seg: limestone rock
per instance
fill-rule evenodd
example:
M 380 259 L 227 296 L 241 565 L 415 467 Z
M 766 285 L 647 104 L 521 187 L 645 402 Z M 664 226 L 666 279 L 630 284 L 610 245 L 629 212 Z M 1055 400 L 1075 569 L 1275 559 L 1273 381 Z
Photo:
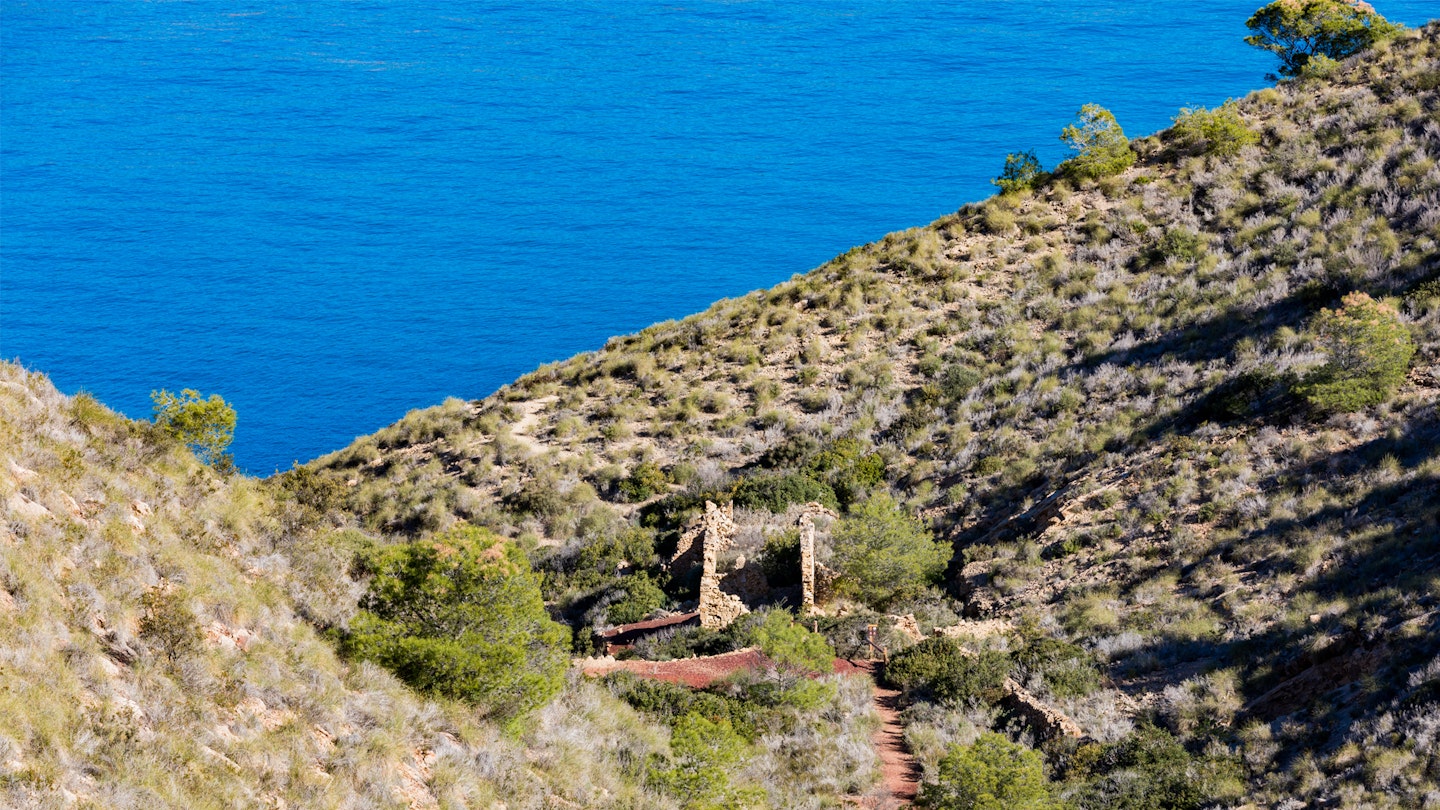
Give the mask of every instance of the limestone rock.
M 16 492 L 11 494 L 6 503 L 7 511 L 18 517 L 29 520 L 37 520 L 51 516 L 51 512 L 43 505 L 30 499 L 21 493 Z

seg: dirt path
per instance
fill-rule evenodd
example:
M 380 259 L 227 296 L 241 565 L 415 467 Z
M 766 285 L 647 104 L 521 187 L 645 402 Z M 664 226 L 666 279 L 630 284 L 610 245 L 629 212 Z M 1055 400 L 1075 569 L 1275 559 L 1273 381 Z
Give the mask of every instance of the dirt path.
M 836 659 L 836 672 L 851 672 L 862 671 L 871 676 L 873 701 L 882 724 L 872 737 L 873 744 L 880 758 L 885 792 L 875 803 L 865 805 L 876 810 L 889 810 L 910 805 L 917 796 L 920 782 L 920 767 L 905 745 L 903 725 L 900 720 L 900 692 L 880 685 L 876 677 L 877 662 Z

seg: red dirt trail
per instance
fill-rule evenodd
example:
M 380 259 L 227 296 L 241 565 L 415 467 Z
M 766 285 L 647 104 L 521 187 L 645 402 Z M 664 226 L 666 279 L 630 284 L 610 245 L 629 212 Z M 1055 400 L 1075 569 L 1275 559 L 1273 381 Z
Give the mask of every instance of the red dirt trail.
M 920 767 L 905 745 L 903 725 L 900 721 L 900 692 L 881 686 L 876 677 L 878 662 L 835 658 L 833 671 L 839 674 L 863 673 L 871 679 L 873 701 L 882 726 L 872 735 L 872 742 L 880 759 L 884 790 L 877 796 L 867 796 L 858 803 L 869 810 L 893 810 L 911 805 L 919 792 Z M 692 688 L 701 688 L 743 670 L 763 669 L 772 664 L 757 648 L 747 648 L 723 655 L 658 662 L 635 660 L 592 660 L 586 663 L 583 674 L 594 677 L 616 671 L 630 671 L 642 677 L 682 684 Z
M 910 805 L 916 798 L 920 784 L 920 767 L 905 745 L 903 725 L 900 721 L 900 692 L 881 686 L 876 678 L 877 662 L 836 659 L 835 668 L 836 673 L 864 672 L 871 677 L 873 701 L 882 724 L 872 737 L 872 742 L 881 760 L 883 781 L 886 795 L 864 805 L 875 810 L 889 810 Z

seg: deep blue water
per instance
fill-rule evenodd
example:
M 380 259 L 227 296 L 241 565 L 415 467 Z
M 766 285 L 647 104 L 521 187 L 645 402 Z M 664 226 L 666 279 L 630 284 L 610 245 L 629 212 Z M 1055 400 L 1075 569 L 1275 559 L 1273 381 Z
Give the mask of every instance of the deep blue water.
M 241 414 L 234 451 L 239 464 L 261 475 L 333 449 L 448 395 L 480 397 L 538 364 L 597 347 L 606 339 L 784 279 L 889 231 L 922 224 L 986 195 L 1007 151 L 1033 147 L 1049 165 L 1063 157 L 1057 134 L 1085 101 L 1108 105 L 1132 136 L 1162 128 L 1183 104 L 1213 105 L 1261 86 L 1273 60 L 1241 43 L 1244 20 L 1260 0 L 1195 3 L 828 0 L 821 2 L 545 2 L 310 0 L 305 2 L 88 0 L 0 2 L 0 354 L 49 373 L 63 391 L 87 390 L 133 417 L 148 416 L 151 389 L 192 387 L 226 396 Z M 1414 25 L 1434 11 L 1433 0 L 1382 3 L 1381 12 Z

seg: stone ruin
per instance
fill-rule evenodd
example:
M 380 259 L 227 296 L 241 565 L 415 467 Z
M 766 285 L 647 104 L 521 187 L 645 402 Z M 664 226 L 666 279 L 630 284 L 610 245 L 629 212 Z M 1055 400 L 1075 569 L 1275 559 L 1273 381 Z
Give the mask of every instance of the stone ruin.
M 728 571 L 720 571 L 721 556 L 733 546 L 739 528 L 734 519 L 734 502 L 721 506 L 707 500 L 704 513 L 683 532 L 669 566 L 671 571 L 686 572 L 698 561 L 702 567 L 698 612 L 701 627 L 720 630 L 750 611 L 747 604 L 764 598 L 769 587 L 762 573 L 743 556 L 738 557 Z M 835 512 L 813 501 L 804 505 L 797 521 L 799 532 L 802 613 L 815 613 L 816 601 L 835 574 L 816 560 L 816 518 L 824 515 L 835 519 Z M 1029 726 L 1040 741 L 1058 737 L 1082 738 L 1084 733 L 1069 717 L 1047 704 L 1013 679 L 1005 678 L 1003 703 Z M 1009 633 L 1014 629 L 1004 620 L 965 622 L 953 627 L 934 629 L 937 635 L 981 638 Z M 915 642 L 925 638 L 913 615 L 895 617 L 897 629 Z
M 814 613 L 817 588 L 817 568 L 823 568 L 816 562 L 815 545 L 816 528 L 813 518 L 819 515 L 827 515 L 833 519 L 837 517 L 835 513 L 819 503 L 811 502 L 805 505 L 798 521 L 801 564 L 802 614 Z
M 721 571 L 721 556 L 732 547 L 739 527 L 735 522 L 733 502 L 722 507 L 707 500 L 704 513 L 682 533 L 669 565 L 670 571 L 685 572 L 699 562 L 701 571 L 698 608 L 701 626 L 710 629 L 721 629 L 749 611 L 748 603 L 764 598 L 769 588 L 764 575 L 742 555 L 736 559 L 728 571 Z M 798 523 L 800 533 L 802 612 L 813 612 L 817 592 L 829 580 L 828 572 L 816 560 L 814 519 L 822 514 L 835 518 L 836 514 L 817 502 L 804 505 Z

